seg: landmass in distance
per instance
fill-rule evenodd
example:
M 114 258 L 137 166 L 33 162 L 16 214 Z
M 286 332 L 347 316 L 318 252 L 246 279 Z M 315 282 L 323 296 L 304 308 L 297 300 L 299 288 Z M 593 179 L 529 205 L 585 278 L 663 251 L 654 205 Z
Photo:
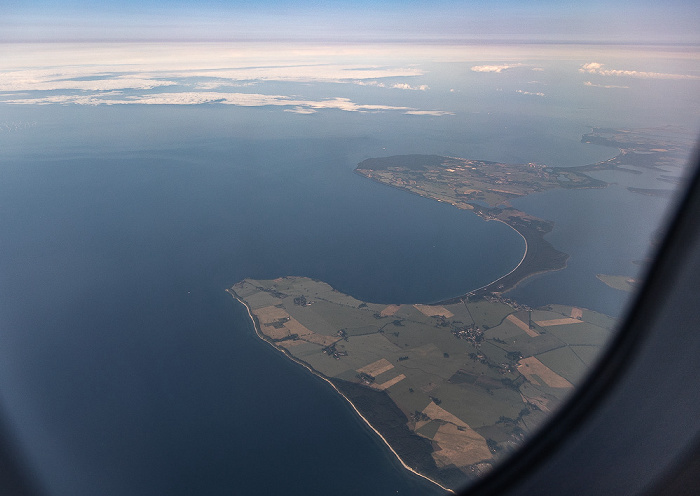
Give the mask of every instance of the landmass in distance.
M 503 222 L 518 232 L 526 242 L 526 250 L 523 259 L 513 271 L 485 286 L 469 292 L 473 296 L 507 292 L 530 275 L 565 268 L 568 255 L 556 249 L 543 237 L 555 227 L 552 222 L 538 218 L 511 206 L 509 200 L 537 192 L 558 188 L 570 189 L 603 188 L 608 184 L 585 173 L 594 171 L 615 170 L 640 175 L 640 168 L 654 169 L 665 171 L 671 168 L 683 168 L 692 145 L 689 140 L 679 141 L 679 135 L 675 130 L 657 129 L 628 130 L 596 129 L 582 137 L 582 142 L 617 147 L 620 151 L 615 157 L 595 164 L 573 167 L 556 167 L 533 163 L 523 164 L 511 164 L 433 155 L 405 155 L 366 159 L 358 165 L 355 172 L 372 180 L 438 201 L 448 203 L 458 208 L 472 211 L 484 219 Z M 656 196 L 669 196 L 673 190 L 628 188 L 631 192 Z M 674 176 L 661 176 L 660 181 L 672 181 Z

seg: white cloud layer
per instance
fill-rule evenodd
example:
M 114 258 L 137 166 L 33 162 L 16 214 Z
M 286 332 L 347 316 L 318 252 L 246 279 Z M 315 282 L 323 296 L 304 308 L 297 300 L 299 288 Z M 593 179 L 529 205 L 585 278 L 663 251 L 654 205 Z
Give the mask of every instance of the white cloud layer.
M 625 89 L 629 88 L 629 86 L 621 85 L 606 85 L 593 83 L 590 81 L 585 81 L 583 84 L 586 86 L 592 87 L 609 88 L 618 88 Z
M 604 64 L 596 62 L 591 62 L 582 65 L 579 69 L 579 72 L 599 75 L 604 76 L 618 76 L 639 78 L 652 79 L 700 79 L 700 76 L 694 75 L 638 71 L 634 70 L 604 69 Z
M 515 64 L 490 65 L 484 65 L 474 66 L 470 69 L 475 72 L 488 73 L 500 73 L 505 70 L 518 67 L 522 67 L 524 64 L 519 63 Z
M 403 113 L 405 114 L 412 115 L 440 116 L 455 115 L 454 113 L 449 111 L 429 110 L 409 110 Z
M 354 84 L 362 86 L 370 86 L 375 87 L 396 89 L 425 91 L 430 89 L 428 85 L 420 85 L 414 86 L 407 83 L 386 83 L 374 80 L 358 80 L 353 82 Z
M 200 82 L 193 85 L 195 90 L 212 90 L 224 88 L 239 87 L 243 87 L 254 86 L 257 82 L 240 82 L 222 81 L 210 81 L 206 82 Z
M 117 105 L 132 104 L 155 105 L 182 105 L 223 104 L 248 107 L 277 106 L 291 107 L 287 111 L 297 113 L 310 114 L 322 109 L 333 109 L 351 112 L 403 111 L 408 114 L 419 115 L 452 115 L 451 112 L 435 110 L 420 110 L 410 107 L 373 104 L 358 104 L 347 98 L 334 98 L 322 100 L 301 100 L 290 96 L 247 93 L 199 92 L 162 93 L 145 95 L 124 96 L 116 91 L 104 94 L 80 95 L 54 95 L 45 97 L 10 99 L 3 102 L 10 104 L 67 104 L 90 105 Z
M 520 94 L 527 95 L 543 97 L 545 96 L 545 94 L 541 92 L 532 92 L 519 89 L 517 90 L 515 90 L 515 92 Z
M 184 105 L 217 104 L 241 106 L 278 106 L 288 112 L 310 114 L 325 108 L 353 112 L 408 111 L 423 115 L 448 115 L 445 111 L 419 109 L 409 105 L 358 104 L 346 97 L 316 98 L 313 91 L 301 90 L 305 96 L 269 95 L 262 91 L 266 82 L 300 83 L 306 85 L 321 83 L 353 84 L 399 90 L 428 91 L 428 84 L 414 84 L 415 78 L 424 75 L 423 69 L 413 65 L 367 64 L 364 52 L 340 50 L 343 56 L 339 58 L 336 48 L 320 57 L 315 51 L 303 46 L 282 54 L 266 48 L 260 52 L 248 46 L 215 45 L 214 53 L 198 48 L 185 58 L 180 52 L 173 58 L 171 45 L 120 46 L 100 45 L 93 47 L 63 46 L 52 58 L 43 47 L 15 46 L 9 57 L 0 60 L 0 104 L 151 105 Z M 235 89 L 258 85 L 256 94 Z M 299 93 L 298 84 L 293 91 Z M 281 92 L 278 85 L 274 92 Z
M 108 91 L 118 89 L 131 89 L 142 90 L 179 84 L 176 80 L 182 80 L 186 83 L 192 78 L 212 78 L 216 80 L 195 83 L 195 88 L 204 90 L 231 87 L 249 86 L 263 81 L 322 82 L 351 83 L 390 88 L 417 90 L 428 90 L 427 84 L 414 86 L 407 83 L 386 83 L 375 81 L 379 78 L 420 76 L 424 73 L 418 68 L 375 68 L 351 65 L 306 65 L 304 66 L 282 66 L 257 68 L 168 70 L 153 72 L 140 71 L 128 73 L 124 71 L 117 74 L 106 71 L 114 67 L 79 67 L 44 69 L 32 69 L 9 71 L 0 71 L 0 92 L 76 90 L 89 91 Z
M 108 75 L 92 72 L 88 70 L 80 71 L 31 70 L 0 73 L 0 92 L 43 91 L 58 91 L 69 90 L 92 91 L 106 91 L 132 89 L 137 90 L 145 90 L 179 84 L 173 81 L 144 76 L 116 75 Z

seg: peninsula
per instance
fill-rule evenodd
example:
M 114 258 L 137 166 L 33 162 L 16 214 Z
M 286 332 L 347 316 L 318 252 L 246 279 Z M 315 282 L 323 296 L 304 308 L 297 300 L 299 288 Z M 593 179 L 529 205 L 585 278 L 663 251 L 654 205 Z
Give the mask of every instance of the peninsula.
M 273 280 L 242 280 L 227 291 L 246 307 L 258 337 L 329 383 L 373 429 L 407 469 L 447 489 L 454 489 L 488 471 L 496 461 L 509 454 L 572 392 L 607 341 L 614 326 L 613 319 L 585 309 L 556 305 L 534 310 L 499 297 L 488 297 L 442 305 L 386 305 L 364 302 L 337 291 L 325 283 L 301 277 L 286 277 Z
M 408 470 L 450 491 L 481 475 L 514 450 L 569 395 L 595 361 L 614 330 L 613 318 L 576 306 L 552 305 L 534 309 L 503 297 L 503 293 L 534 273 L 565 268 L 568 255 L 555 249 L 544 237 L 554 224 L 511 207 L 508 200 L 548 189 L 601 188 L 608 184 L 586 173 L 608 169 L 640 174 L 639 168 L 654 168 L 666 171 L 687 155 L 687 149 L 644 131 L 594 130 L 581 141 L 619 147 L 619 154 L 609 160 L 579 167 L 552 167 L 539 164 L 509 164 L 434 155 L 407 155 L 367 159 L 354 170 L 364 177 L 469 211 L 485 219 L 505 222 L 526 240 L 526 251 L 519 265 L 508 274 L 461 297 L 434 304 L 379 304 L 358 300 L 318 281 L 302 277 L 283 277 L 272 280 L 245 279 L 226 290 L 245 307 L 259 338 L 324 380 L 342 396 Z M 622 290 L 620 276 L 597 275 L 605 283 Z
M 556 188 L 571 189 L 604 188 L 609 184 L 586 174 L 595 171 L 613 170 L 641 174 L 640 168 L 664 170 L 673 167 L 682 167 L 688 155 L 688 143 L 675 143 L 676 135 L 663 136 L 663 130 L 620 130 L 596 128 L 582 137 L 582 142 L 619 148 L 619 153 L 613 158 L 593 164 L 571 167 L 556 167 L 533 163 L 512 164 L 434 155 L 402 155 L 367 159 L 357 165 L 355 172 L 372 180 L 472 212 L 488 221 L 499 221 L 508 225 L 522 236 L 526 244 L 526 250 L 522 260 L 514 270 L 485 286 L 471 291 L 468 296 L 480 296 L 506 292 L 531 275 L 564 268 L 569 256 L 555 248 L 544 238 L 554 227 L 552 222 L 541 219 L 512 207 L 509 203 L 511 199 Z M 632 192 L 653 195 L 668 195 L 671 190 L 628 188 Z

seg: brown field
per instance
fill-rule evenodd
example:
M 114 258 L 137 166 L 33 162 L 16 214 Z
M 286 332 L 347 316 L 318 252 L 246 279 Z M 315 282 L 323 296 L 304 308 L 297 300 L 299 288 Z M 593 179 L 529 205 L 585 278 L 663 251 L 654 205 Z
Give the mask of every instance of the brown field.
M 305 340 L 326 346 L 335 342 L 338 338 L 330 338 L 322 340 L 314 336 L 314 333 L 288 314 L 284 309 L 273 306 L 268 306 L 254 311 L 260 322 L 262 333 L 273 339 L 280 339 L 295 333 L 301 338 Z M 268 325 L 281 319 L 288 319 L 282 328 L 276 328 Z
M 285 328 L 287 328 L 290 333 L 295 333 L 302 337 L 314 333 L 302 324 L 295 319 L 290 316 L 290 320 L 285 323 Z
M 516 325 L 525 332 L 531 337 L 536 337 L 540 335 L 534 329 L 530 329 L 529 325 L 524 322 L 512 314 L 507 317 L 507 320 Z
M 385 390 L 401 381 L 407 377 L 403 374 L 401 374 L 381 384 L 375 384 L 372 386 L 376 389 L 381 390 Z
M 303 341 L 301 340 L 287 340 L 285 341 L 274 343 L 278 346 L 288 349 L 299 345 L 303 343 Z
M 561 319 L 556 319 L 540 321 L 534 322 L 538 325 L 543 327 L 559 325 L 573 324 L 577 324 L 582 323 L 582 321 L 574 318 L 559 318 Z
M 286 337 L 290 334 L 288 329 L 284 327 L 277 329 L 271 326 L 266 327 L 264 325 L 262 328 L 262 333 L 272 339 L 281 339 Z
M 547 367 L 535 357 L 528 357 L 520 360 L 517 367 L 519 372 L 528 378 L 532 382 L 536 384 L 539 382 L 534 376 L 535 375 L 542 379 L 547 386 L 555 388 L 573 388 L 573 385 L 568 381 Z
M 374 377 L 378 376 L 382 373 L 394 368 L 394 365 L 386 359 L 382 358 L 359 369 L 357 369 L 357 373 L 363 373 L 368 374 Z
M 342 338 L 335 336 L 335 337 L 318 334 L 312 332 L 300 337 L 300 339 L 311 343 L 320 345 L 324 347 L 329 346 L 335 343 Z
M 579 308 L 574 307 L 571 311 L 571 318 L 576 319 L 582 319 L 583 315 L 583 310 Z
M 287 318 L 290 316 L 283 308 L 279 308 L 274 306 L 269 306 L 253 310 L 253 312 L 258 318 L 261 324 L 266 324 L 274 322 L 280 319 Z
M 425 315 L 430 317 L 435 316 L 442 316 L 446 318 L 450 318 L 455 315 L 442 306 L 438 306 L 415 304 L 414 307 L 418 310 Z
M 438 466 L 442 467 L 453 464 L 459 467 L 464 467 L 493 457 L 483 437 L 470 428 L 463 430 L 459 430 L 456 425 L 446 424 L 439 427 L 438 432 L 433 436 L 433 441 L 437 443 L 440 449 L 433 452 L 433 456 Z
M 442 420 L 456 425 L 461 427 L 468 428 L 469 426 L 463 421 L 451 413 L 445 410 L 431 401 L 427 407 L 422 412 L 432 419 L 438 420 Z
M 395 305 L 391 304 L 393 305 L 389 305 L 380 312 L 380 315 L 384 317 L 393 315 L 400 309 L 400 305 Z

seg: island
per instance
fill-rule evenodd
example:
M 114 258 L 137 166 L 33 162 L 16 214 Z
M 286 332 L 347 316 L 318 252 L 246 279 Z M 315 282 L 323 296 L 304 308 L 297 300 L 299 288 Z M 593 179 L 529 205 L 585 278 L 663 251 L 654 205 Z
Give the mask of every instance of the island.
M 454 489 L 488 471 L 496 462 L 509 454 L 571 393 L 593 363 L 613 330 L 615 320 L 598 313 L 577 307 L 554 305 L 534 310 L 502 297 L 490 296 L 441 305 L 401 304 L 387 305 L 361 301 L 333 289 L 326 283 L 301 277 L 284 277 L 273 280 L 242 280 L 227 291 L 245 306 L 260 338 L 331 385 L 373 429 L 407 469 L 447 489 Z
M 627 292 L 632 292 L 638 288 L 640 281 L 632 277 L 621 275 L 617 275 L 597 274 L 596 277 L 608 286 L 614 289 Z
M 620 130 L 596 128 L 582 137 L 582 142 L 619 148 L 619 153 L 612 158 L 593 164 L 570 167 L 558 167 L 535 163 L 512 164 L 434 155 L 403 155 L 366 159 L 357 165 L 355 172 L 372 180 L 472 212 L 488 221 L 500 221 L 511 227 L 523 237 L 526 247 L 522 260 L 511 272 L 484 286 L 470 291 L 466 296 L 478 296 L 506 292 L 531 275 L 565 268 L 569 256 L 555 248 L 544 238 L 554 227 L 552 222 L 544 220 L 512 207 L 509 203 L 510 199 L 557 188 L 571 189 L 604 188 L 608 183 L 590 176 L 589 172 L 615 170 L 638 174 L 645 168 L 665 171 L 672 169 L 682 170 L 692 147 L 692 142 L 683 139 L 675 130 L 662 129 Z M 663 189 L 627 188 L 632 192 L 649 195 L 669 197 L 674 191 Z M 667 182 L 676 176 L 663 175 L 658 179 Z M 459 298 L 444 303 L 457 302 Z
M 421 196 L 450 204 L 460 209 L 469 210 L 486 220 L 503 222 L 520 234 L 525 241 L 525 253 L 519 264 L 509 273 L 485 286 L 471 291 L 470 295 L 483 295 L 495 292 L 501 293 L 513 288 L 521 281 L 534 274 L 561 269 L 566 266 L 568 255 L 555 249 L 544 237 L 553 227 L 553 223 L 536 217 L 514 208 L 508 204 L 508 200 L 532 193 L 560 187 L 575 188 L 593 188 L 606 187 L 607 183 L 592 178 L 581 172 L 565 170 L 561 172 L 536 164 L 508 164 L 433 155 L 404 155 L 363 160 L 355 169 L 356 173 L 381 183 L 408 191 Z
M 527 247 L 520 263 L 507 274 L 460 297 L 432 304 L 380 304 L 356 299 L 320 281 L 302 277 L 282 277 L 272 280 L 245 279 L 226 290 L 245 307 L 258 337 L 329 384 L 372 429 L 406 469 L 450 491 L 489 471 L 495 463 L 509 455 L 568 397 L 600 355 L 615 328 L 615 319 L 578 306 L 553 305 L 533 309 L 505 297 L 504 293 L 532 274 L 565 268 L 568 257 L 544 239 L 554 224 L 514 208 L 508 200 L 549 189 L 604 188 L 607 183 L 588 174 L 595 171 L 614 170 L 638 174 L 643 167 L 668 172 L 674 167 L 682 167 L 693 143 L 678 141 L 676 131 L 592 129 L 581 141 L 619 148 L 617 156 L 598 163 L 574 167 L 557 167 L 534 163 L 512 164 L 434 155 L 405 155 L 366 159 L 354 171 L 366 178 L 471 212 L 488 221 L 504 222 L 523 237 Z M 616 289 L 631 290 L 637 281 L 627 277 L 598 274 L 598 279 Z M 678 174 L 661 175 L 659 181 L 677 182 Z M 654 190 L 631 192 L 657 195 Z

